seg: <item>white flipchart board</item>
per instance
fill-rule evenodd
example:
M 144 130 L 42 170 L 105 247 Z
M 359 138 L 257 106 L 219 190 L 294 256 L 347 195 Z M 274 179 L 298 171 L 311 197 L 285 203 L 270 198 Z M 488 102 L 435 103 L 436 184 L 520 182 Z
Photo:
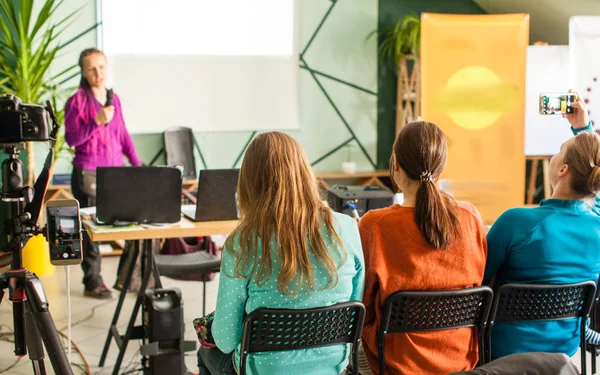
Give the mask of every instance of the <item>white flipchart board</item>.
M 600 16 L 576 16 L 570 18 L 569 31 L 569 40 L 571 67 L 571 77 L 573 84 L 573 88 L 577 90 L 587 103 L 591 120 L 600 119 Z

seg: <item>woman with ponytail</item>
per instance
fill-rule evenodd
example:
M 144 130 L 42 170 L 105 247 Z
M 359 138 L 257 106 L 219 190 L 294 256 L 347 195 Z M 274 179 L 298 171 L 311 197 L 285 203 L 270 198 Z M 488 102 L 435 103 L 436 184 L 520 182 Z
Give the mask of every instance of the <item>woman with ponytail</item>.
M 105 87 L 106 69 L 106 58 L 100 50 L 93 48 L 84 50 L 80 55 L 79 64 L 82 76 L 78 90 L 67 102 L 65 108 L 65 139 L 70 146 L 75 148 L 71 185 L 73 194 L 82 207 L 95 206 L 96 167 L 124 165 L 123 154 L 127 157 L 132 165 L 137 166 L 142 164 L 137 156 L 133 142 L 125 126 L 120 99 Z M 100 275 L 100 255 L 97 247 L 84 232 L 82 268 L 84 272 L 83 282 L 85 286 L 84 295 L 95 298 L 111 298 L 111 292 L 106 288 Z
M 600 269 L 600 200 L 598 196 L 600 189 L 600 136 L 593 132 L 586 105 L 579 96 L 577 102 L 573 104 L 574 113 L 562 116 L 568 119 L 576 136 L 561 145 L 560 152 L 552 157 L 549 167 L 549 176 L 553 191 L 551 199 L 541 201 L 538 208 L 515 208 L 507 211 L 497 219 L 487 236 L 489 251 L 484 280 L 485 284 L 493 281 L 496 287 L 509 283 L 538 284 L 567 284 L 598 280 Z M 545 352 L 564 353 L 572 357 L 579 347 L 580 339 L 577 319 L 566 319 L 561 321 L 522 323 L 502 323 L 494 325 L 492 333 L 492 355 L 494 359 L 515 353 L 528 352 Z
M 363 349 L 373 373 L 378 373 L 378 338 L 384 302 L 389 295 L 402 290 L 450 290 L 467 288 L 481 285 L 487 252 L 484 230 L 479 213 L 472 204 L 455 201 L 435 185 L 446 164 L 447 146 L 445 135 L 435 124 L 419 121 L 410 123 L 401 130 L 394 144 L 390 168 L 392 181 L 404 194 L 404 204 L 368 212 L 360 221 L 359 228 L 364 252 L 366 273 L 363 302 L 366 308 L 366 317 L 363 332 Z M 394 375 L 407 374 L 446 374 L 456 371 L 468 371 L 476 366 L 478 359 L 477 333 L 471 327 L 452 330 L 422 333 L 410 333 L 389 335 L 386 339 L 386 374 Z

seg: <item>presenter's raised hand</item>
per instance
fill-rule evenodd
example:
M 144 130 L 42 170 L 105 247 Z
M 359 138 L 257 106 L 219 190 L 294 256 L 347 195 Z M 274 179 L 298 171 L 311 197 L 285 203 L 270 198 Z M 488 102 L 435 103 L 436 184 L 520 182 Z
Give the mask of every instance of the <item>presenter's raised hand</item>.
M 581 97 L 577 93 L 572 90 L 568 91 L 577 95 L 577 101 L 571 105 L 574 110 L 574 113 L 568 114 L 563 114 L 562 116 L 567 119 L 574 129 L 579 129 L 587 127 L 590 121 L 587 106 Z
M 111 106 L 106 106 L 101 108 L 101 109 L 97 114 L 95 118 L 96 123 L 99 125 L 105 125 L 109 123 L 113 119 L 114 115 L 114 106 L 110 105 Z

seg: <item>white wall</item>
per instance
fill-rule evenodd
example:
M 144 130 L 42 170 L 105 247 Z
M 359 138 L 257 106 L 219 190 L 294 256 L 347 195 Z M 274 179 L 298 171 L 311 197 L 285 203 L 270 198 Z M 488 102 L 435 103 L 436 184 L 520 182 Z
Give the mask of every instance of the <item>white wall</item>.
M 61 20 L 74 11 L 80 9 L 70 25 L 65 30 L 60 40 L 64 43 L 96 24 L 96 0 L 64 0 L 63 4 L 56 10 L 54 23 Z M 63 52 L 56 58 L 54 63 L 51 68 L 53 73 L 58 73 L 73 64 L 77 64 L 80 52 L 84 49 L 97 46 L 97 30 L 92 30 L 83 37 L 67 46 Z M 72 85 L 78 85 L 78 79 L 71 80 Z
M 337 4 L 312 44 L 305 58 L 312 68 L 350 82 L 373 91 L 377 92 L 377 44 L 375 38 L 365 39 L 368 33 L 377 28 L 378 16 L 378 0 L 337 0 Z M 298 140 L 304 148 L 310 161 L 316 160 L 351 136 L 309 73 L 301 69 L 299 78 L 300 94 L 300 130 L 286 132 Z M 376 160 L 377 120 L 377 98 L 324 77 L 318 78 L 372 158 Z M 210 168 L 230 168 L 252 132 L 232 132 L 228 133 L 197 133 L 196 137 Z M 300 49 L 304 47 L 332 3 L 325 0 L 300 0 Z M 149 162 L 162 146 L 162 135 L 158 134 L 133 135 L 137 151 L 143 162 Z M 96 6 L 94 0 L 84 0 L 80 16 L 66 33 L 73 36 L 96 21 Z M 96 44 L 96 33 L 92 33 L 71 47 L 57 62 L 56 68 L 65 67 L 69 63 L 76 63 L 81 50 Z M 340 171 L 342 162 L 347 160 L 348 149 L 344 147 L 317 165 L 315 169 L 321 171 Z M 356 146 L 351 151 L 351 159 L 357 162 L 358 170 L 366 171 L 374 169 Z M 81 0 L 65 0 L 63 12 L 72 11 L 82 4 Z M 61 161 L 55 173 L 71 173 L 71 161 Z M 38 151 L 36 155 L 37 165 L 42 165 L 45 155 Z M 198 169 L 202 165 L 197 159 Z

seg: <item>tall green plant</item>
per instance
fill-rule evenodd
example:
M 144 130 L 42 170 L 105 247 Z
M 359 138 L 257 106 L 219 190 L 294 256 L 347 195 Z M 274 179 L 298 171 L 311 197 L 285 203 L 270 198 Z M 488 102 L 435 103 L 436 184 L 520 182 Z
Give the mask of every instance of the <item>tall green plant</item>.
M 64 104 L 68 95 L 76 90 L 76 87 L 68 87 L 60 90 L 56 85 L 50 87 L 50 95 L 51 93 L 50 101 L 59 124 L 64 124 L 64 119 L 65 113 L 64 108 Z M 53 163 L 52 173 L 57 161 L 62 157 L 70 158 L 75 154 L 75 150 L 68 145 L 64 136 L 64 128 L 59 130 L 59 131 L 54 148 Z
M 75 10 L 62 19 L 56 20 L 56 13 L 65 0 L 45 0 L 39 12 L 34 15 L 33 11 L 35 0 L 0 0 L 0 94 L 10 94 L 18 96 L 24 103 L 42 103 L 44 99 L 55 98 L 55 104 L 58 104 L 56 93 L 61 84 L 72 78 L 78 65 L 74 64 L 55 74 L 51 72 L 51 66 L 57 55 L 68 45 L 97 27 L 96 24 L 65 43 L 60 42 L 61 37 L 72 22 L 79 9 Z M 35 177 L 34 154 L 32 144 L 28 144 L 28 183 L 32 183 Z M 63 108 L 56 108 L 59 113 Z
M 420 51 L 421 27 L 421 22 L 420 17 L 416 14 L 408 14 L 401 19 L 391 28 L 376 30 L 370 33 L 367 38 L 377 34 L 380 38 L 378 50 L 378 54 L 380 58 L 380 62 L 390 64 L 394 69 L 398 69 L 401 55 L 419 55 Z

